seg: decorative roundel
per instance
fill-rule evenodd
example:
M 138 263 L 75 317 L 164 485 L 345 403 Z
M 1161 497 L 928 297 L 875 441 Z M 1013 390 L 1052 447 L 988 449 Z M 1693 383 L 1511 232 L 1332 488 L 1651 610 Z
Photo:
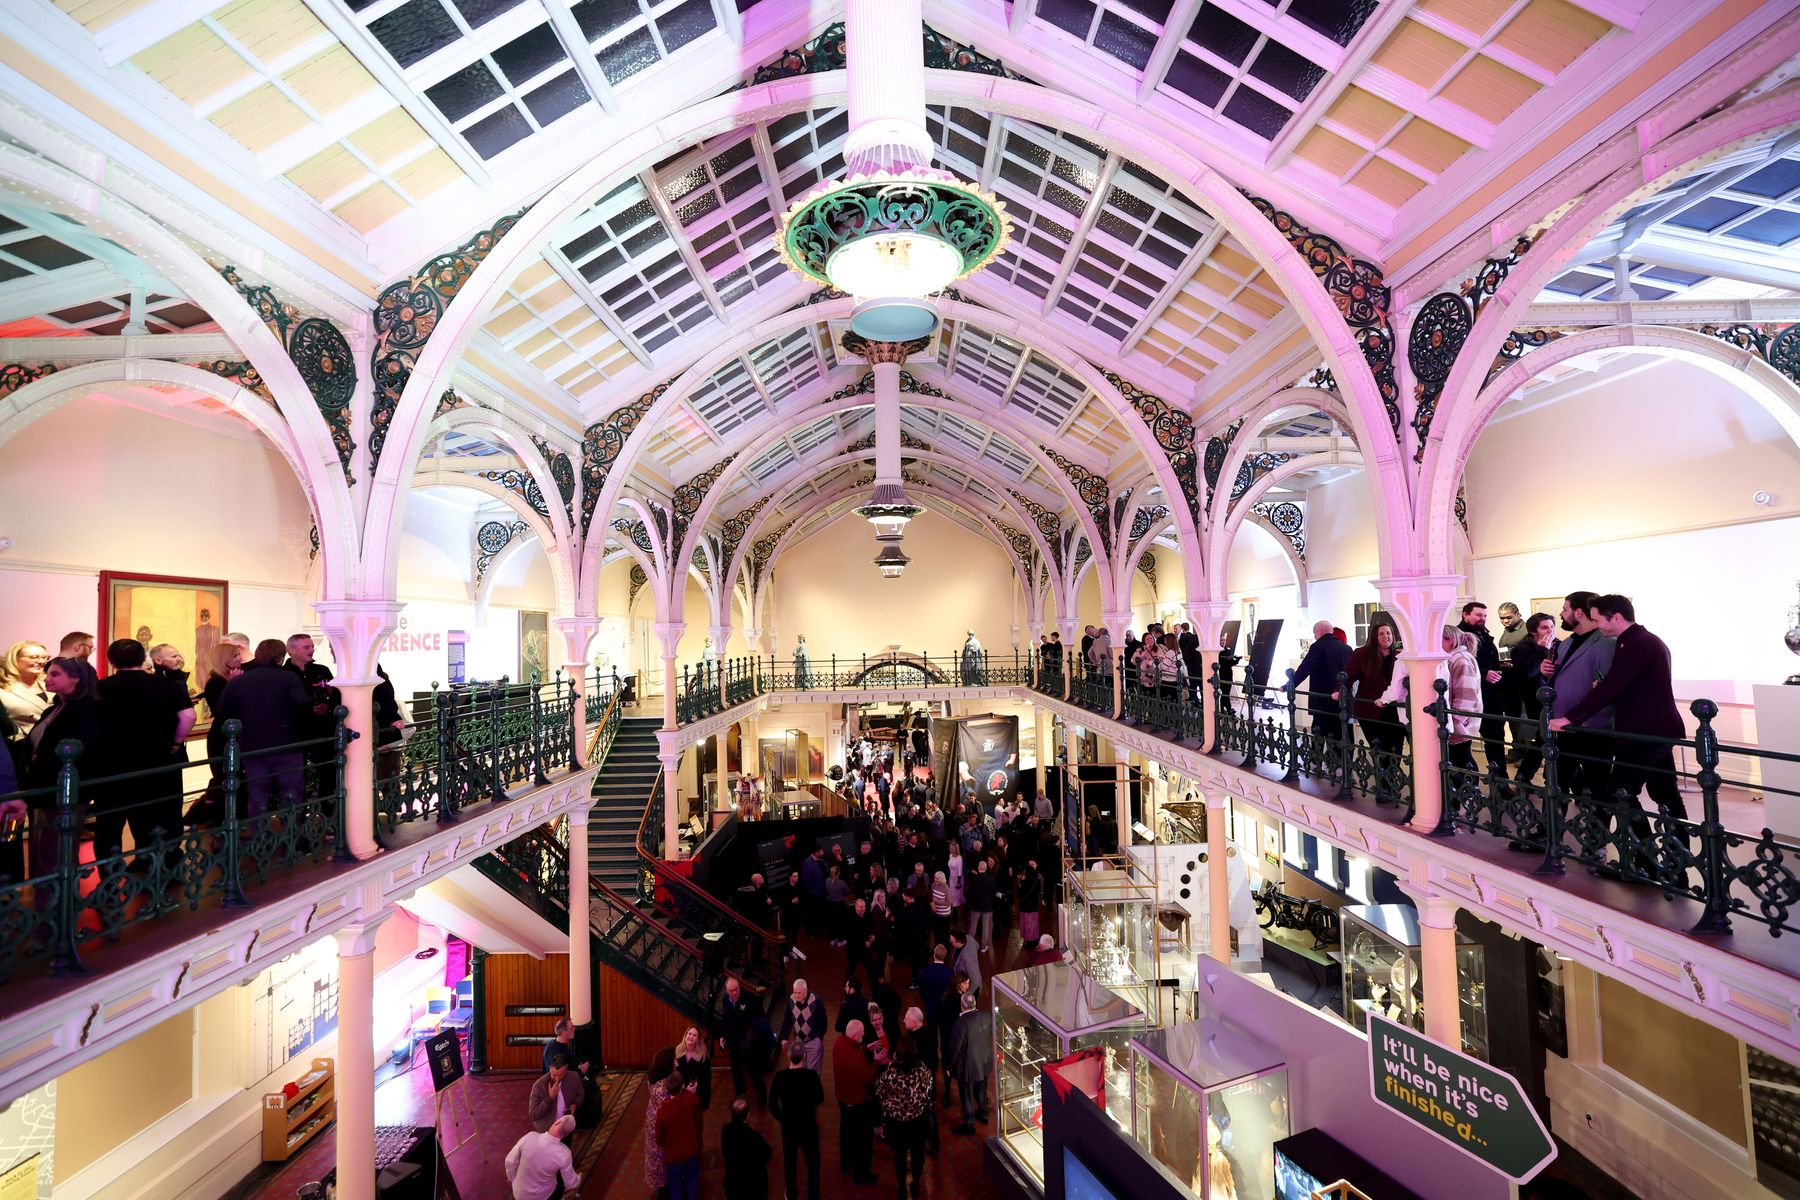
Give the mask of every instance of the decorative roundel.
M 552 477 L 564 501 L 572 499 L 575 493 L 575 476 L 570 458 L 564 454 L 557 454 L 550 463 Z
M 388 288 L 380 297 L 374 312 L 375 331 L 387 350 L 417 350 L 422 348 L 433 332 L 443 312 L 444 300 L 433 288 L 408 281 Z
M 296 325 L 288 341 L 289 354 L 320 407 L 330 412 L 348 408 L 354 393 L 357 372 L 349 344 L 335 325 L 321 318 L 306 318 Z
M 1458 354 L 1471 331 L 1472 319 L 1468 304 L 1458 295 L 1446 292 L 1434 295 L 1422 307 L 1411 331 L 1408 348 L 1408 360 L 1418 381 L 1429 386 L 1439 386 L 1447 380 Z
M 1769 363 L 1791 380 L 1800 383 L 1800 323 L 1788 327 L 1771 339 L 1767 355 Z
M 488 521 L 479 526 L 476 536 L 477 547 L 484 553 L 490 555 L 496 554 L 506 546 L 511 539 L 511 530 L 506 523 L 498 521 Z
M 1284 501 L 1275 505 L 1268 511 L 1267 518 L 1272 526 L 1283 535 L 1292 536 L 1300 531 L 1304 522 L 1303 510 L 1294 502 Z

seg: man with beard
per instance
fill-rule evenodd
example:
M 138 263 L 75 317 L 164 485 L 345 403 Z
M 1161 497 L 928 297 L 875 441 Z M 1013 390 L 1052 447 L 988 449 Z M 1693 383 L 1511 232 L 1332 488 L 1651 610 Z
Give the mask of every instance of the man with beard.
M 1554 693 L 1548 713 L 1552 728 L 1559 731 L 1559 785 L 1572 795 L 1585 791 L 1597 799 L 1606 798 L 1610 763 L 1610 739 L 1606 732 L 1613 727 L 1613 708 L 1600 707 L 1576 721 L 1565 720 L 1578 702 L 1583 701 L 1612 666 L 1616 642 L 1601 631 L 1591 608 L 1599 597 L 1591 591 L 1575 591 L 1566 596 L 1560 615 L 1560 627 L 1571 636 L 1557 644 L 1555 655 L 1540 666 L 1540 674 L 1549 681 Z

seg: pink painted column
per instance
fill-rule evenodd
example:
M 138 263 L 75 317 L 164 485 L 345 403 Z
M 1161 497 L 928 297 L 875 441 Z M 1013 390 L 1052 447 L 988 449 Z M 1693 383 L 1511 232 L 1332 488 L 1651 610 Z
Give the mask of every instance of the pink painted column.
M 1199 690 L 1205 711 L 1211 715 L 1216 698 L 1210 687 L 1212 672 L 1219 659 L 1221 628 L 1231 609 L 1230 601 L 1210 600 L 1206 601 L 1191 601 L 1184 604 L 1184 612 L 1198 639 L 1202 662 Z M 1205 737 L 1204 751 L 1209 753 L 1215 749 L 1216 714 L 1212 714 L 1215 719 L 1204 721 Z
M 1393 616 L 1400 628 L 1404 645 L 1401 663 L 1408 675 L 1414 812 L 1409 828 L 1429 834 L 1438 824 L 1442 814 L 1441 755 L 1436 719 L 1423 711 L 1436 700 L 1435 685 L 1439 664 L 1447 657 L 1441 649 L 1441 630 L 1458 606 L 1458 591 L 1463 581 L 1461 576 L 1438 575 L 1374 580 L 1385 611 Z
M 1071 617 L 1058 620 L 1058 626 L 1063 646 L 1062 662 L 1063 670 L 1063 681 L 1062 698 L 1068 699 L 1072 691 L 1072 681 L 1074 673 L 1078 668 L 1076 661 L 1079 654 L 1080 645 L 1077 635 L 1077 624 Z M 1072 756 L 1070 762 L 1072 766 L 1075 760 Z
M 569 918 L 569 1017 L 579 1028 L 593 1021 L 593 973 L 591 961 L 590 902 L 588 849 L 591 803 L 582 803 L 568 811 L 569 833 L 568 863 L 569 879 L 567 903 Z
M 1216 789 L 1205 791 L 1210 947 L 1210 957 L 1229 966 L 1232 956 L 1229 905 L 1229 879 L 1227 855 L 1225 792 Z
M 1460 998 L 1457 976 L 1456 950 L 1457 938 L 1455 921 L 1457 906 L 1453 899 L 1426 885 L 1408 884 L 1402 887 L 1416 902 L 1420 923 L 1421 951 L 1420 964 L 1424 1011 L 1424 1034 L 1455 1049 L 1461 1049 Z
M 591 616 L 556 617 L 553 623 L 565 640 L 564 672 L 573 679 L 574 693 L 574 719 L 575 755 L 578 762 L 585 759 L 588 742 L 585 696 L 587 667 L 586 658 L 587 649 L 598 626 L 598 618 Z
M 680 622 L 659 622 L 651 626 L 661 642 L 664 683 L 663 688 L 663 730 L 672 731 L 678 728 L 676 700 L 680 683 L 676 658 L 679 642 L 685 630 L 685 624 Z
M 335 1129 L 337 1195 L 343 1200 L 374 1200 L 376 1191 L 375 1148 L 373 1011 L 374 953 L 377 929 L 394 911 L 387 909 L 336 931 L 339 958 L 338 1045 L 334 1086 L 338 1108 Z
M 1130 612 L 1128 611 L 1107 613 L 1103 617 L 1112 636 L 1113 653 L 1109 668 L 1113 681 L 1113 695 L 1112 718 L 1117 719 L 1121 716 L 1122 708 L 1124 680 L 1122 662 L 1122 654 L 1125 642 L 1125 632 L 1130 620 Z
M 346 724 L 359 735 L 347 745 L 344 772 L 346 842 L 351 853 L 358 859 L 369 859 L 379 852 L 375 839 L 375 751 L 378 733 L 373 724 L 372 692 L 379 679 L 374 671 L 382 642 L 397 627 L 401 605 L 388 600 L 323 600 L 314 605 L 331 648 L 336 669 L 335 686 L 339 687 L 348 714 Z

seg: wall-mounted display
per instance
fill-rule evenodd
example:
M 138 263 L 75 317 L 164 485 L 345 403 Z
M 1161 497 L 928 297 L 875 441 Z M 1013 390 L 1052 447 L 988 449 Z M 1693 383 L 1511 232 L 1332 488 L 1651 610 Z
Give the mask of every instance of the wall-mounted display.
M 1353 905 L 1341 909 L 1344 1014 L 1354 1027 L 1367 1030 L 1366 1013 L 1376 1011 L 1398 1023 L 1424 1031 L 1423 988 L 1420 961 L 1420 930 L 1416 909 L 1406 904 Z M 1463 1050 L 1486 1061 L 1488 1055 L 1484 949 L 1459 933 L 1456 956 Z
M 1096 1047 L 1103 1051 L 1104 1108 L 1121 1129 L 1129 1130 L 1130 1110 L 1127 1044 L 1133 1032 L 1142 1028 L 1144 1014 L 1138 1006 L 1065 963 L 1053 963 L 994 976 L 996 1122 L 1000 1143 L 1042 1184 L 1044 1177 L 1041 1093 L 1043 1064 L 1061 1059 L 1078 1050 Z
M 182 653 L 192 680 L 204 680 L 211 668 L 211 657 L 228 629 L 228 583 L 221 580 L 102 571 L 99 578 L 100 606 L 97 646 L 92 660 L 101 676 L 111 673 L 106 660 L 106 647 L 115 640 L 132 639 L 140 641 L 146 649 L 167 642 Z
M 518 613 L 518 672 L 514 679 L 519 682 L 530 682 L 535 675 L 540 681 L 550 680 L 554 671 L 551 661 L 548 612 L 521 609 Z

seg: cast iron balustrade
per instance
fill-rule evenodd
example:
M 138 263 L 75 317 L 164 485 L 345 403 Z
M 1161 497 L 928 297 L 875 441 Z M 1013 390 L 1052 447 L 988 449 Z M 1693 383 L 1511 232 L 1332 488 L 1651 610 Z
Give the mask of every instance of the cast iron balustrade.
M 768 981 L 728 967 L 713 945 L 641 908 L 634 900 L 590 878 L 589 927 L 594 958 L 650 991 L 703 1028 L 715 1028 L 722 1016 L 723 984 L 727 974 L 738 975 L 747 990 L 765 993 Z M 568 823 L 561 819 L 529 832 L 474 860 L 475 867 L 564 933 L 569 931 Z
M 181 910 L 252 905 L 258 888 L 307 863 L 350 859 L 345 821 L 345 747 L 361 734 L 345 727 L 346 709 L 338 708 L 334 735 L 251 752 L 240 748 L 241 723 L 225 721 L 220 755 L 141 771 L 90 778 L 82 772 L 84 748 L 72 739 L 55 747 L 61 766 L 56 786 L 1 797 L 22 802 L 29 815 L 22 823 L 0 830 L 0 980 L 21 966 L 47 961 L 54 974 L 85 974 L 81 951 L 99 939 L 116 942 L 127 929 Z M 375 839 L 410 822 L 452 823 L 470 805 L 510 799 L 509 792 L 549 784 L 551 773 L 577 769 L 573 685 L 558 672 L 553 681 L 528 685 L 470 685 L 432 693 L 429 720 L 409 726 L 399 744 L 375 747 Z M 182 813 L 179 828 L 156 830 L 153 837 L 129 850 L 95 847 L 92 861 L 81 861 L 84 826 L 96 811 L 123 817 L 166 809 Z M 297 789 L 256 817 L 249 816 L 246 773 L 276 765 Z M 598 735 L 617 728 L 617 706 L 608 698 Z M 183 774 L 206 769 L 213 778 L 199 787 L 187 787 Z
M 117 940 L 126 929 L 181 909 L 196 910 L 209 901 L 227 908 L 250 906 L 252 890 L 300 863 L 347 858 L 343 785 L 346 746 L 359 735 L 345 726 L 346 709 L 338 707 L 334 735 L 255 751 L 240 749 L 241 722 L 223 722 L 224 746 L 220 756 L 140 771 L 84 778 L 80 769 L 84 748 L 72 738 L 54 748 L 61 765 L 55 786 L 0 797 L 25 803 L 30 818 L 5 833 L 17 866 L 28 849 L 42 873 L 26 868 L 20 880 L 0 879 L 0 980 L 20 966 L 47 960 L 54 974 L 86 974 L 81 951 L 98 939 Z M 94 847 L 92 862 L 80 860 L 83 826 L 94 811 L 119 819 L 187 806 L 181 773 L 200 766 L 211 769 L 214 779 L 190 796 L 201 813 L 216 808 L 216 818 L 203 822 L 189 812 L 178 829 L 157 828 L 147 845 Z M 249 815 L 245 771 L 253 767 L 276 772 L 279 802 L 260 815 Z M 38 848 L 39 838 L 55 846 L 49 854 Z
M 1333 735 L 1298 723 L 1296 697 L 1287 688 L 1224 680 L 1216 663 L 1211 677 L 1214 699 L 1215 754 L 1241 754 L 1244 769 L 1272 766 L 1280 768 L 1284 782 L 1305 777 L 1326 782 L 1333 788 L 1333 799 L 1343 800 L 1352 795 L 1370 798 L 1379 805 L 1401 805 L 1404 820 L 1412 814 L 1412 759 L 1403 742 L 1400 752 L 1383 749 L 1365 738 L 1358 739 L 1353 690 L 1345 674 L 1338 674 L 1341 716 L 1339 733 Z
M 535 675 L 529 684 L 475 683 L 433 690 L 425 705 L 429 718 L 408 726 L 401 746 L 378 753 L 375 803 L 377 836 L 412 821 L 454 822 L 461 811 L 486 801 L 503 802 L 510 798 L 507 788 L 549 784 L 549 771 L 580 768 L 575 750 L 574 683 L 559 670 L 545 683 Z
M 673 929 L 718 954 L 760 992 L 767 987 L 781 988 L 785 943 L 781 935 L 762 929 L 709 893 L 668 859 L 662 827 L 664 777 L 659 771 L 646 802 L 636 838 L 640 865 L 639 903 L 653 908 Z
M 1613 759 L 1571 752 L 1549 725 L 1550 688 L 1539 690 L 1540 714 L 1535 721 L 1449 708 L 1446 683 L 1439 679 L 1432 709 L 1442 752 L 1443 817 L 1435 834 L 1452 837 L 1458 827 L 1506 838 L 1510 848 L 1538 857 L 1535 874 L 1563 874 L 1565 859 L 1577 862 L 1596 874 L 1659 888 L 1667 898 L 1689 898 L 1702 906 L 1694 933 L 1729 933 L 1735 916 L 1768 925 L 1772 935 L 1800 931 L 1794 912 L 1800 905 L 1800 840 L 1764 829 L 1757 833 L 1726 830 L 1720 817 L 1721 754 L 1731 754 L 1743 779 L 1752 764 L 1800 761 L 1800 756 L 1757 748 L 1721 745 L 1712 724 L 1719 710 L 1713 700 L 1697 699 L 1689 707 L 1698 724 L 1691 740 L 1679 741 L 1611 731 L 1589 731 L 1573 746 L 1651 751 L 1690 749 L 1694 770 L 1650 768 L 1650 774 L 1691 784 L 1701 795 L 1700 817 L 1679 816 L 1658 805 L 1646 811 L 1637 798 L 1607 787 Z M 1452 717 L 1506 720 L 1515 731 L 1514 746 L 1529 733 L 1529 779 L 1507 778 L 1480 765 L 1452 764 Z
M 1119 668 L 1122 681 L 1121 721 L 1153 732 L 1173 740 L 1198 744 L 1205 741 L 1204 709 L 1199 697 L 1198 682 L 1190 679 L 1180 664 L 1159 663 L 1153 667 L 1146 667 L 1140 651 L 1129 663 L 1119 651 Z M 1172 668 L 1172 677 L 1164 678 L 1164 670 Z
M 1036 653 L 993 654 L 983 650 L 975 662 L 965 663 L 960 652 L 940 655 L 896 652 L 847 658 L 832 656 L 798 665 L 790 658 L 744 656 L 683 666 L 676 702 L 678 723 L 698 720 L 773 691 L 817 691 L 1034 686 L 1041 672 Z M 1049 690 L 1061 695 L 1060 673 Z
M 1113 691 L 1114 678 L 1110 670 L 1096 670 L 1083 663 L 1078 663 L 1076 673 L 1071 677 L 1069 698 L 1073 703 L 1104 716 L 1110 716 L 1114 713 Z

